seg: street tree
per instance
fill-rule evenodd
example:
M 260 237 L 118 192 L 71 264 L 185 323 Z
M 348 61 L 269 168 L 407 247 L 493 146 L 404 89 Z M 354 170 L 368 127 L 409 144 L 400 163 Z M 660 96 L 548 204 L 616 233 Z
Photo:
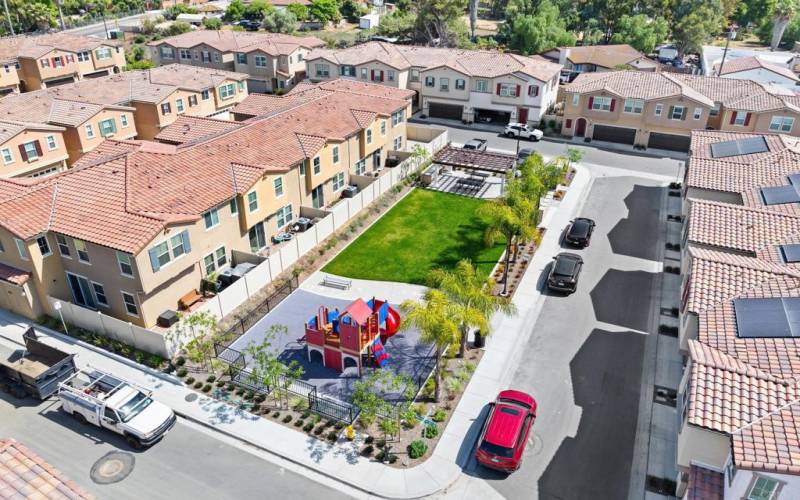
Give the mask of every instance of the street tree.
M 251 21 L 262 22 L 264 17 L 275 10 L 274 6 L 265 0 L 253 0 L 245 6 L 243 13 L 244 18 Z
M 167 339 L 175 345 L 181 345 L 189 360 L 206 368 L 213 367 L 212 361 L 215 343 L 224 341 L 224 334 L 219 331 L 217 317 L 206 311 L 199 311 L 187 315 L 179 313 L 177 325 L 167 334 Z
M 458 342 L 459 329 L 457 324 L 450 314 L 451 304 L 447 296 L 443 291 L 436 289 L 429 289 L 420 301 L 406 300 L 400 306 L 405 315 L 404 319 L 401 325 L 401 330 L 415 328 L 419 330 L 422 341 L 434 345 L 436 353 L 434 377 L 434 400 L 440 401 L 443 366 L 442 359 L 447 350 Z
M 294 14 L 287 10 L 273 10 L 264 17 L 263 26 L 267 31 L 274 33 L 292 33 L 296 31 L 298 26 L 297 19 Z
M 339 11 L 339 6 L 336 0 L 313 0 L 309 8 L 309 16 L 323 24 L 332 23 L 337 23 L 342 19 L 341 14 Z
M 701 50 L 702 45 L 722 31 L 724 22 L 722 14 L 722 3 L 718 0 L 679 0 L 674 16 L 672 28 L 674 41 L 680 55 L 697 52 Z
M 559 9 L 548 0 L 542 0 L 535 14 L 518 15 L 510 20 L 504 28 L 504 36 L 508 39 L 510 47 L 519 51 L 526 55 L 538 53 L 560 46 L 570 46 L 575 44 L 575 36 L 566 30 L 563 22 L 559 17 Z
M 298 21 L 305 21 L 308 19 L 309 13 L 308 7 L 302 4 L 293 3 L 287 6 L 286 10 L 290 12 L 295 16 Z
M 224 15 L 224 19 L 229 22 L 233 22 L 238 21 L 242 19 L 244 15 L 245 7 L 244 3 L 240 0 L 233 0 L 227 7 Z
M 508 314 L 514 314 L 516 309 L 512 302 L 506 297 L 499 297 L 492 294 L 496 284 L 491 277 L 483 277 L 469 259 L 465 259 L 458 262 L 453 270 L 435 269 L 430 274 L 431 285 L 442 291 L 449 301 L 448 307 L 450 318 L 459 325 L 459 346 L 458 357 L 464 357 L 469 329 L 474 328 L 480 330 L 481 334 L 485 336 L 490 334 L 490 321 L 493 314 L 497 312 Z

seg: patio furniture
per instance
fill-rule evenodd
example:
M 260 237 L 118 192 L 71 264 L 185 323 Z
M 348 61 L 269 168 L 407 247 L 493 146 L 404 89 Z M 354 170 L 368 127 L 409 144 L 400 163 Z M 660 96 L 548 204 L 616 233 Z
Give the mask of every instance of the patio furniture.
M 199 301 L 203 298 L 201 294 L 195 289 L 193 289 L 181 297 L 178 302 L 180 310 L 188 310 L 191 306 Z

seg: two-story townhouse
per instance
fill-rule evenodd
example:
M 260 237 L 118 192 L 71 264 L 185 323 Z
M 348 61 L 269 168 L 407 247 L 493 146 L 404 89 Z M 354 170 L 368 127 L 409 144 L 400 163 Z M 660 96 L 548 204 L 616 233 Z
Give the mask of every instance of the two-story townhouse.
M 248 82 L 249 90 L 253 92 L 273 92 L 279 89 L 288 89 L 303 78 L 305 70 L 305 57 L 312 48 L 324 46 L 324 42 L 314 37 L 299 37 L 283 34 L 238 32 L 227 30 L 198 30 L 148 43 L 151 48 L 151 58 L 156 65 L 183 64 L 245 73 L 250 76 Z
M 387 97 L 384 87 L 374 93 L 345 90 L 315 92 L 297 106 L 179 146 L 145 141 L 108 140 L 76 163 L 76 168 L 33 182 L 0 180 L 0 286 L 27 300 L 4 301 L 4 305 L 33 318 L 42 312 L 53 314 L 51 300 L 62 300 L 146 327 L 153 326 L 163 312 L 178 309 L 181 298 L 200 289 L 201 279 L 229 267 L 234 251 L 259 254 L 271 244 L 271 236 L 286 230 L 300 214 L 302 207 L 309 207 L 321 196 L 325 205 L 334 204 L 362 159 L 372 157 L 390 142 L 405 135 L 405 121 L 411 106 L 403 91 L 397 98 Z M 396 125 L 385 124 L 395 116 Z
M 15 59 L 18 65 L 17 72 L 21 90 L 28 91 L 55 86 L 88 78 L 94 78 L 120 72 L 126 63 L 122 44 L 115 40 L 105 40 L 93 37 L 64 33 L 56 33 L 48 35 L 8 37 L 0 40 L 0 51 L 4 56 L 4 60 Z
M 15 177 L 37 177 L 58 172 L 65 169 L 68 156 L 67 145 L 64 138 L 65 128 L 51 125 L 8 121 L 0 121 L 0 177 L 4 178 Z
M 311 80 L 317 82 L 335 78 L 343 78 L 374 82 L 389 86 L 414 90 L 418 95 L 416 102 L 422 114 L 430 117 L 455 119 L 470 123 L 480 119 L 502 123 L 515 122 L 538 123 L 556 101 L 560 66 L 542 59 L 497 52 L 395 45 L 382 42 L 370 42 L 342 50 L 320 49 L 312 51 L 307 60 L 308 75 Z
M 4 57 L 2 53 L 0 53 L 0 97 L 10 93 L 15 93 L 20 91 L 20 83 L 19 72 L 20 66 L 18 60 L 15 56 Z

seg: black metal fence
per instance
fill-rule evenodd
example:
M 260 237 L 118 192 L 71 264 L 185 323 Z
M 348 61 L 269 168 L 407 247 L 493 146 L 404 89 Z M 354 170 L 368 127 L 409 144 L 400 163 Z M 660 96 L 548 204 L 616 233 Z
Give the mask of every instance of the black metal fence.
M 231 344 L 237 339 L 243 335 L 267 314 L 275 308 L 297 288 L 299 283 L 297 277 L 292 277 L 254 308 L 243 316 L 237 318 L 236 322 L 227 332 L 226 338 L 228 343 Z

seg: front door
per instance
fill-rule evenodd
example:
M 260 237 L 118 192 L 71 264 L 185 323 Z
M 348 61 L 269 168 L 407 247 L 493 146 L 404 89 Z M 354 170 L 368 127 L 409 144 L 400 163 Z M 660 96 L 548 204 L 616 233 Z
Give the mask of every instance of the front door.
M 583 137 L 585 134 L 586 124 L 586 120 L 583 118 L 579 118 L 576 123 L 576 127 L 575 136 L 579 137 Z
M 528 109 L 526 108 L 519 108 L 518 112 L 519 122 L 519 123 L 526 124 L 528 120 Z
M 69 273 L 67 273 L 68 282 L 72 293 L 74 303 L 86 307 L 94 309 L 96 305 L 89 281 L 86 278 Z
M 324 200 L 323 185 L 321 184 L 312 190 L 312 204 L 313 208 L 322 208 L 324 205 Z
M 381 166 L 381 164 L 382 148 L 373 153 L 373 170 L 378 170 Z

